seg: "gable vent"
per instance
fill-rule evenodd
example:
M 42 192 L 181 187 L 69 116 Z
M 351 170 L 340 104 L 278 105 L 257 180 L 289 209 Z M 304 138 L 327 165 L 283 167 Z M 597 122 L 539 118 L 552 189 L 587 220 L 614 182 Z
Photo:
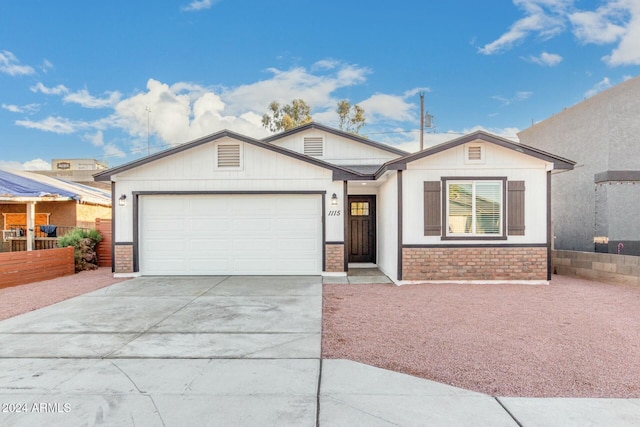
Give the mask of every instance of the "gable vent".
M 323 137 L 304 137 L 304 154 L 310 156 L 314 156 L 318 157 L 323 155 Z
M 468 148 L 468 155 L 467 160 L 472 161 L 481 161 L 482 159 L 482 147 L 480 146 L 471 146 L 469 147 Z
M 218 155 L 217 158 L 217 164 L 218 168 L 235 168 L 240 167 L 240 144 L 226 145 L 218 145 L 217 150 Z

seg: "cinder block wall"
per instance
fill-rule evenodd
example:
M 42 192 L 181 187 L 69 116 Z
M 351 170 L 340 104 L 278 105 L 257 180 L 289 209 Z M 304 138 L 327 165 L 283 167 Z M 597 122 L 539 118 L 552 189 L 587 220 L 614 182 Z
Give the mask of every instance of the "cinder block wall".
M 402 271 L 402 280 L 547 280 L 547 249 L 543 247 L 524 248 L 514 247 L 477 247 L 457 248 L 403 248 Z
M 556 274 L 575 276 L 598 281 L 637 285 L 640 285 L 640 256 L 571 251 L 559 250 L 552 251 L 552 266 L 553 270 Z

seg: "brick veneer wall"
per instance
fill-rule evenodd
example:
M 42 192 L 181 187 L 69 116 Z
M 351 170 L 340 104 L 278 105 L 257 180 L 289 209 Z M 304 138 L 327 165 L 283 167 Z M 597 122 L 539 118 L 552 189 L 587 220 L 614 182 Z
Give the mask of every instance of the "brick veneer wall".
M 404 280 L 547 280 L 547 249 L 543 247 L 477 247 L 457 248 L 403 248 L 402 271 Z
M 344 244 L 325 244 L 325 259 L 326 263 L 325 270 L 327 272 L 344 272 Z
M 115 245 L 115 269 L 115 273 L 133 273 L 133 245 Z

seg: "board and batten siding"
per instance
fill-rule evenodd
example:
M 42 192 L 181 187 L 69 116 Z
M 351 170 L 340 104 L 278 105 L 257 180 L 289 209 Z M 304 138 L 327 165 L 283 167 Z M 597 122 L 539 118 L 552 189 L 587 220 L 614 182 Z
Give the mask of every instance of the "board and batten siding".
M 545 162 L 492 144 L 485 144 L 485 163 L 469 165 L 464 162 L 464 147 L 461 146 L 409 163 L 403 174 L 403 198 L 404 202 L 403 219 L 403 245 L 424 245 L 447 244 L 441 238 L 441 232 L 426 232 L 424 219 L 425 211 L 425 182 L 441 182 L 442 176 L 463 178 L 470 177 L 503 177 L 510 181 L 519 181 L 527 188 L 523 195 L 525 226 L 523 235 L 508 234 L 507 239 L 492 243 L 521 244 L 539 244 L 546 243 L 547 235 L 546 187 L 547 183 L 547 170 L 552 166 Z M 478 244 L 479 240 L 456 240 L 454 244 Z M 443 224 L 447 218 L 440 218 Z
M 343 201 L 343 181 L 333 181 L 333 174 L 331 170 L 320 167 L 265 149 L 250 144 L 239 142 L 242 146 L 241 169 L 231 170 L 224 170 L 216 168 L 216 144 L 239 143 L 231 137 L 223 139 L 189 149 L 114 176 L 116 199 L 123 193 L 128 197 L 126 207 L 115 205 L 116 219 L 115 242 L 133 242 L 133 208 L 132 192 L 156 191 L 167 192 L 204 191 L 233 191 L 237 192 L 256 191 L 272 192 L 281 191 L 326 191 L 326 211 L 330 210 L 330 199 L 334 192 Z M 325 216 L 326 224 L 326 241 L 344 241 L 342 215 L 339 216 Z
M 318 138 L 317 137 L 323 138 L 323 155 L 315 158 L 339 165 L 377 164 L 381 164 L 401 156 L 363 143 L 340 137 L 331 133 L 313 129 L 306 132 L 301 132 L 278 140 L 272 141 L 273 144 L 300 153 L 304 153 L 304 137 Z

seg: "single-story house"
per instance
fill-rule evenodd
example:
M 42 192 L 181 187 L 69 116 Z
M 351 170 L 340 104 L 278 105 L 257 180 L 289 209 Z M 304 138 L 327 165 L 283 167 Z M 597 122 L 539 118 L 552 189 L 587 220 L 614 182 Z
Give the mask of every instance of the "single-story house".
M 114 204 L 114 273 L 150 275 L 317 275 L 346 274 L 351 263 L 364 263 L 376 266 L 398 284 L 419 281 L 525 280 L 545 281 L 550 279 L 550 252 L 549 191 L 552 172 L 573 169 L 572 161 L 480 131 L 413 154 L 314 122 L 261 140 L 225 130 L 93 175 L 97 181 L 111 181 Z
M 111 193 L 83 185 L 24 171 L 16 171 L 0 170 L 0 230 L 2 230 L 1 251 L 39 249 L 49 247 L 50 239 L 55 239 L 73 227 L 94 228 L 96 218 L 111 218 Z

